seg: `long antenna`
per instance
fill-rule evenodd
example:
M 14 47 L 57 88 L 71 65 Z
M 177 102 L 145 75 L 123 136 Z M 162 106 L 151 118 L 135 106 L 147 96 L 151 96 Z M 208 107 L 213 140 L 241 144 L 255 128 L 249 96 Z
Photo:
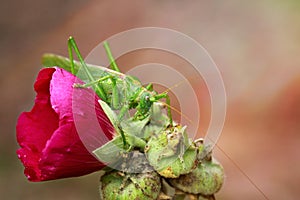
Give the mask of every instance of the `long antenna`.
M 225 156 L 228 160 L 232 162 L 235 167 L 243 174 L 241 175 L 244 175 L 247 179 L 256 189 L 266 200 L 270 200 L 269 199 L 265 193 L 257 186 L 254 182 L 241 168 L 230 156 L 226 153 L 225 152 L 219 145 L 215 144 L 216 147 L 217 145 L 217 147 Z

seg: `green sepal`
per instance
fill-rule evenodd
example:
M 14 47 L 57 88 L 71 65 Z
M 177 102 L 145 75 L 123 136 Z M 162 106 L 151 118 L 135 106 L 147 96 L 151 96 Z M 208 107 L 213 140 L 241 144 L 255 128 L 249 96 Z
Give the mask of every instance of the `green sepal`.
M 62 68 L 71 73 L 71 63 L 69 58 L 62 56 L 54 54 L 47 53 L 42 56 L 42 65 L 45 67 L 58 67 Z M 95 80 L 96 80 L 106 75 L 113 75 L 121 78 L 125 78 L 126 76 L 127 75 L 121 73 L 102 66 L 99 66 L 86 63 L 88 64 L 86 64 L 91 74 Z M 90 81 L 83 70 L 82 67 L 81 63 L 78 61 L 74 60 L 74 75 L 75 75 L 83 81 L 86 82 L 90 82 Z M 81 73 L 77 73 L 81 71 L 83 71 Z
M 144 127 L 143 132 L 143 136 L 147 142 L 151 137 L 152 137 L 161 133 L 164 129 L 164 127 L 156 125 L 150 124 L 148 124 L 148 125 Z
M 101 162 L 111 164 L 111 163 L 115 163 L 121 159 L 122 158 L 122 154 L 126 152 L 123 148 L 123 140 L 121 136 L 117 136 L 102 146 L 94 150 L 93 153 Z
M 128 149 L 124 149 L 123 140 L 122 136 L 119 135 L 113 138 L 113 139 L 102 146 L 94 150 L 93 153 L 101 162 L 106 163 L 110 165 L 115 167 L 121 163 L 124 159 L 123 158 L 125 154 L 126 154 L 132 149 L 136 147 L 140 149 L 144 149 L 146 144 L 147 143 L 143 140 L 137 137 L 127 134 L 125 134 L 126 140 L 129 144 L 129 148 Z
M 151 108 L 150 112 L 150 122 L 151 124 L 159 126 L 164 127 L 166 128 L 169 124 L 170 121 L 167 115 L 163 113 L 163 106 L 162 104 L 158 102 L 154 102 Z
M 154 102 L 150 110 L 150 117 L 149 121 L 150 123 L 145 126 L 143 130 L 143 138 L 147 141 L 153 136 L 159 134 L 169 126 L 169 121 L 170 121 L 166 114 L 165 115 L 162 111 L 163 108 L 161 104 L 157 102 Z
M 124 133 L 125 137 L 127 142 L 128 142 L 129 146 L 129 150 L 134 149 L 132 148 L 136 147 L 143 151 L 146 145 L 146 141 L 134 135 L 128 134 L 125 132 Z
M 69 59 L 65 57 L 59 55 L 47 53 L 42 56 L 42 65 L 45 67 L 52 67 L 56 66 L 64 69 L 69 72 L 71 72 L 71 63 Z M 78 61 L 74 61 L 74 65 L 75 75 L 81 67 L 81 65 Z
M 42 56 L 42 65 L 45 67 L 58 67 L 62 68 L 71 73 L 71 63 L 69 58 L 62 56 L 54 54 L 47 53 Z M 91 69 L 91 75 L 92 73 L 93 77 L 101 77 L 107 70 L 108 72 L 107 68 L 90 64 L 86 64 L 90 71 Z M 78 72 L 82 67 L 81 63 L 79 61 L 75 61 L 74 59 L 74 74 L 77 74 Z
M 148 122 L 150 117 L 149 116 L 141 120 L 136 120 L 132 117 L 127 119 L 123 119 L 121 122 L 121 126 L 123 131 L 131 135 L 138 136 L 136 137 L 144 138 L 142 132 L 142 131 L 145 127 Z
M 128 135 L 135 136 L 143 141 L 147 141 L 151 136 L 159 134 L 161 132 L 166 129 L 169 124 L 169 120 L 167 116 L 161 111 L 162 107 L 160 104 L 155 102 L 152 106 L 150 111 L 150 115 L 147 117 L 143 119 L 136 119 L 133 117 L 127 119 L 123 119 L 121 122 L 121 127 L 125 134 Z M 135 145 L 132 144 L 133 146 L 137 146 Z
M 166 178 L 176 178 L 183 174 L 186 174 L 192 171 L 193 168 L 196 167 L 197 161 L 197 149 L 191 144 L 185 142 L 189 141 L 186 138 L 185 129 L 179 126 L 168 129 L 160 134 L 156 136 L 151 137 L 146 146 L 145 151 L 146 156 L 149 161 L 150 165 L 162 176 Z
M 109 119 L 117 133 L 120 135 L 121 130 L 120 129 L 118 125 L 118 118 L 116 114 L 110 107 L 107 103 L 101 100 L 98 100 L 99 103 L 101 107 Z

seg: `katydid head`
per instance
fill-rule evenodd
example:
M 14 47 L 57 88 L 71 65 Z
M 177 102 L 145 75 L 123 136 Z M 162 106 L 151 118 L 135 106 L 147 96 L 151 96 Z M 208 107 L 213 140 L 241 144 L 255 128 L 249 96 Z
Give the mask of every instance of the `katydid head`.
M 147 91 L 146 91 L 142 92 L 142 93 L 140 97 L 139 103 L 140 107 L 140 109 L 145 110 L 147 112 L 148 112 L 153 102 L 151 101 L 152 97 L 151 99 L 151 93 Z
M 153 92 L 146 90 L 142 89 L 137 99 L 136 98 L 138 106 L 136 107 L 137 111 L 135 115 L 136 118 L 141 120 L 142 119 L 146 118 L 149 114 L 150 109 L 153 103 L 154 101 L 155 103 L 154 96 L 155 94 Z

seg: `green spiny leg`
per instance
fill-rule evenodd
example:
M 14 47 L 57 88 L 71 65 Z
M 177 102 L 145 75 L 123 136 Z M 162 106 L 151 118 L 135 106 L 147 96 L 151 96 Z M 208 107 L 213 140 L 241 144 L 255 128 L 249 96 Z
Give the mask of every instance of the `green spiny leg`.
M 90 86 L 97 85 L 100 87 L 101 82 L 106 80 L 109 79 L 111 80 L 112 88 L 112 100 L 113 101 L 109 102 L 111 107 L 114 109 L 118 109 L 120 104 L 119 100 L 119 94 L 117 86 L 117 78 L 111 75 L 108 75 L 101 78 L 97 80 L 94 80 L 92 76 L 91 76 L 87 73 L 90 79 L 90 82 L 85 84 L 76 84 L 75 87 L 81 88 L 85 88 Z M 104 47 L 106 51 L 108 57 L 111 63 L 112 67 L 112 69 L 118 72 L 120 72 L 120 71 L 116 64 L 114 60 L 111 52 L 107 42 L 105 40 L 104 45 Z M 71 71 L 74 71 L 74 65 L 72 51 L 72 47 L 73 46 L 69 45 L 69 51 L 71 62 Z M 101 86 L 103 93 L 102 91 L 100 98 L 103 100 L 101 97 L 106 96 L 107 99 L 107 97 L 105 92 Z M 70 42 L 71 45 L 73 41 L 75 42 L 74 40 Z M 76 43 L 74 43 L 75 45 L 76 47 Z
M 106 76 L 105 76 L 97 80 L 89 82 L 90 83 L 80 84 L 74 84 L 74 87 L 79 88 L 87 88 L 91 86 L 95 85 L 102 82 L 103 81 L 108 80 L 106 79 L 111 79 L 111 77 L 112 76 L 108 75 Z
M 112 100 L 111 104 L 112 108 L 117 109 L 119 109 L 120 105 L 120 101 L 119 92 L 117 86 L 117 80 L 115 77 L 111 77 L 112 85 Z M 120 70 L 117 65 L 114 58 L 113 59 L 112 53 L 110 49 L 109 45 L 107 41 L 103 41 L 105 42 L 103 44 L 110 62 L 111 68 L 111 69 L 115 71 L 120 72 Z M 118 120 L 118 126 L 120 126 L 120 122 L 123 117 L 128 110 L 129 109 L 128 105 L 124 105 L 121 109 L 119 113 Z M 127 147 L 128 144 L 123 131 L 120 128 L 124 147 Z
M 74 86 L 79 87 L 86 87 L 95 85 L 96 89 L 96 92 L 103 101 L 107 101 L 107 96 L 102 86 L 98 84 L 97 84 L 104 80 L 111 79 L 112 83 L 112 100 L 111 105 L 114 109 L 119 107 L 119 98 L 118 91 L 116 83 L 116 79 L 112 76 L 105 76 L 97 80 L 94 79 L 89 70 L 80 53 L 77 45 L 74 39 L 75 38 L 70 37 L 68 41 L 68 47 L 71 64 L 71 71 L 73 74 L 75 70 L 74 68 L 74 64 L 73 53 L 72 48 L 73 48 L 83 67 L 83 68 L 87 75 L 90 81 L 89 83 L 81 85 L 77 84 Z M 112 64 L 112 69 L 118 72 L 120 71 L 116 64 L 114 60 L 108 44 L 105 40 L 104 45 L 104 46 L 110 61 Z
M 170 100 L 169 95 L 165 92 L 163 93 L 155 95 L 153 98 L 150 98 L 150 101 L 154 102 L 160 99 L 164 98 L 166 99 L 166 103 L 168 108 L 167 109 L 170 125 L 173 125 L 173 123 L 171 111 Z M 154 91 L 153 88 L 153 84 L 151 83 L 146 86 L 146 90 L 150 91 Z
M 107 41 L 106 42 L 105 40 L 103 44 L 105 49 L 110 62 L 111 67 L 112 66 L 111 68 L 116 71 L 119 72 L 120 72 L 120 71 L 116 63 L 114 57 L 113 59 L 112 53 L 110 49 L 109 45 Z
M 74 76 L 75 74 L 75 67 L 74 60 L 73 56 L 72 45 L 70 40 L 74 40 L 71 36 L 68 41 L 68 49 L 69 57 L 71 65 L 71 72 Z
M 102 100 L 106 102 L 107 100 L 107 96 L 102 86 L 98 84 L 95 83 L 99 83 L 99 80 L 95 80 L 88 68 L 82 57 L 78 47 L 73 37 L 70 37 L 68 41 L 68 47 L 71 64 L 71 71 L 75 71 L 74 68 L 74 64 L 73 53 L 72 49 L 74 50 L 90 82 L 84 85 L 83 86 L 83 87 L 95 85 L 95 90 L 96 92 Z M 118 92 L 117 90 L 115 78 L 110 76 L 104 76 L 106 77 L 102 77 L 102 81 L 100 78 L 100 82 L 109 78 L 112 79 L 113 91 L 112 97 L 114 103 L 118 102 Z M 106 44 L 106 50 L 108 54 L 109 58 L 113 60 L 111 53 L 109 49 L 108 44 Z M 127 144 L 125 136 L 123 132 L 121 132 L 121 134 L 123 141 L 124 146 Z M 115 71 L 119 71 L 118 67 L 114 68 Z M 82 85 L 76 85 L 74 86 L 81 87 L 82 87 Z M 115 62 L 113 62 L 115 65 L 116 66 Z
M 173 122 L 171 110 L 170 99 L 169 95 L 166 94 L 166 98 L 165 96 L 166 100 L 166 103 L 168 108 L 167 109 L 168 115 L 170 122 L 170 126 L 173 126 Z
M 142 88 L 139 88 L 136 93 L 134 93 L 132 97 L 128 97 L 131 99 L 126 101 L 128 102 L 126 103 L 121 107 L 118 117 L 119 122 L 121 122 L 121 119 L 122 121 L 125 115 L 131 107 L 133 105 L 131 105 L 133 102 L 133 100 L 137 99 L 139 95 L 141 92 Z
M 116 109 L 119 108 L 120 104 L 120 100 L 119 93 L 117 88 L 116 79 L 112 77 L 111 79 L 112 83 L 112 107 Z M 111 68 L 112 69 L 115 71 L 120 72 L 120 70 L 117 65 L 110 49 L 109 45 L 107 41 L 104 41 L 103 45 L 106 51 L 106 53 L 109 59 Z
M 151 83 L 146 86 L 146 90 L 151 91 L 153 91 L 153 84 Z
M 151 98 L 149 99 L 153 102 L 158 100 L 164 98 L 166 99 L 166 103 L 168 108 L 167 107 L 168 116 L 170 120 L 170 125 L 173 125 L 173 120 L 171 110 L 171 104 L 169 95 L 165 92 L 154 96 L 154 100 L 153 98 L 151 99 Z M 147 90 L 149 91 L 153 91 L 153 84 L 151 83 L 149 83 L 146 87 Z
M 71 66 L 71 72 L 73 73 L 75 70 L 74 64 L 73 53 L 72 49 L 74 50 L 89 80 L 89 81 L 94 82 L 95 82 L 95 80 L 94 78 L 91 74 L 87 66 L 82 57 L 78 47 L 73 37 L 70 37 L 68 40 L 68 49 L 70 58 Z M 95 90 L 96 92 L 103 101 L 106 101 L 107 99 L 106 92 L 105 94 L 104 88 L 97 84 L 95 86 Z

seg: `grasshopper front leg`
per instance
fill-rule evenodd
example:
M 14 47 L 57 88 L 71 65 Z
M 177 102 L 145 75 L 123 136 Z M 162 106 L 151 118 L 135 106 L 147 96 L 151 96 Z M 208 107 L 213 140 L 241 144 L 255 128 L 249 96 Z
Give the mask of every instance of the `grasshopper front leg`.
M 150 98 L 150 101 L 155 102 L 163 98 L 167 99 L 166 100 L 167 109 L 167 113 L 169 120 L 170 125 L 172 126 L 173 124 L 172 114 L 171 111 L 170 98 L 168 94 L 166 93 L 162 93 L 160 94 L 153 96 L 155 97 Z
M 152 103 L 157 101 L 163 98 L 167 99 L 166 100 L 167 108 L 167 112 L 169 120 L 170 125 L 173 125 L 172 113 L 171 112 L 170 100 L 169 95 L 165 92 L 160 94 L 155 95 L 152 97 L 150 97 L 150 102 L 152 102 Z M 151 83 L 146 86 L 146 90 L 151 91 L 153 91 L 153 84 Z

